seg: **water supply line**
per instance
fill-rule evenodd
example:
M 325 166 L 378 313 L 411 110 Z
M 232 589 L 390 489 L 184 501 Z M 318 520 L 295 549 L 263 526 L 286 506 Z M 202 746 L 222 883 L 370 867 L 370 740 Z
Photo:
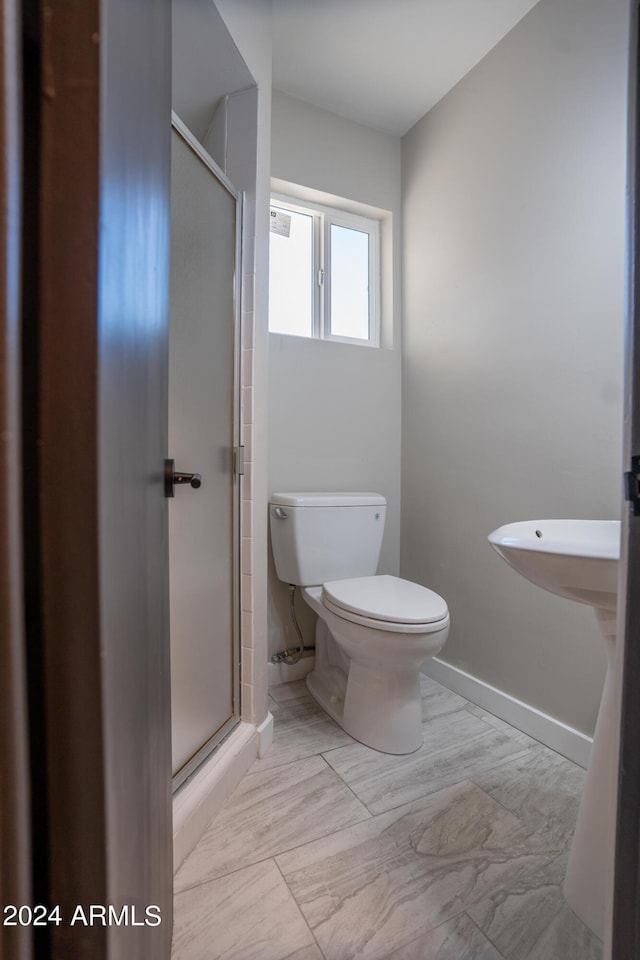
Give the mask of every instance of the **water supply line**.
M 289 594 L 291 618 L 299 641 L 299 646 L 287 649 L 272 655 L 271 662 L 276 663 L 284 663 L 288 665 L 294 665 L 300 660 L 304 652 L 314 650 L 315 646 L 305 646 L 303 636 L 297 618 L 295 607 L 295 596 L 296 584 L 289 584 Z

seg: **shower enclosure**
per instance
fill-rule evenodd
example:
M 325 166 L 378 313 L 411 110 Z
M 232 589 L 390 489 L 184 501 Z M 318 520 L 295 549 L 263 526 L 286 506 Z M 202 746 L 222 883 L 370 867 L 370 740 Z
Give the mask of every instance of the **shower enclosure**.
M 169 515 L 170 601 L 173 779 L 176 788 L 202 761 L 239 720 L 239 504 L 238 449 L 239 414 L 238 387 L 240 239 L 240 194 L 182 122 L 174 115 L 172 129 L 171 214 L 171 290 L 169 360 L 169 455 L 174 461 L 176 473 L 199 474 L 202 482 L 168 484 Z

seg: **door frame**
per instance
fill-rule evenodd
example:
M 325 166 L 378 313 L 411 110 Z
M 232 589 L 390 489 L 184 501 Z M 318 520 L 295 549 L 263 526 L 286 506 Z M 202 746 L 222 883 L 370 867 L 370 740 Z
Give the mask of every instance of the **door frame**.
M 232 502 L 231 506 L 233 539 L 232 544 L 232 615 L 231 619 L 232 631 L 231 646 L 232 668 L 232 715 L 205 741 L 194 755 L 172 776 L 174 793 L 211 754 L 220 743 L 238 724 L 241 718 L 240 692 L 241 648 L 241 526 L 240 481 L 244 471 L 244 448 L 240 445 L 241 429 L 241 353 L 242 333 L 241 329 L 242 307 L 242 230 L 244 197 L 179 116 L 172 109 L 171 124 L 173 129 L 235 201 L 235 238 L 233 292 L 233 355 L 234 361 L 232 396 Z
M 3 0 L 0 22 L 0 277 L 0 789 L 0 848 L 2 855 L 0 874 L 0 905 L 30 903 L 32 886 L 27 669 L 23 564 L 22 498 L 21 403 L 22 376 L 21 357 L 22 318 L 20 297 L 23 231 L 21 204 L 23 147 L 20 126 L 23 101 L 20 50 L 20 4 L 15 0 Z M 32 931 L 27 927 L 10 927 L 3 924 L 0 928 L 0 955 L 25 960 L 32 956 Z
M 620 741 L 617 787 L 617 816 L 615 828 L 615 854 L 611 940 L 605 946 L 613 960 L 636 960 L 640 955 L 640 749 L 640 698 L 637 691 L 640 686 L 640 505 L 625 503 L 622 520 L 621 559 L 618 626 L 617 677 L 621 700 Z M 640 108 L 640 0 L 632 0 L 630 11 L 630 47 L 628 137 L 628 221 L 627 258 L 628 268 L 625 358 L 624 469 L 634 473 L 633 459 L 640 455 Z

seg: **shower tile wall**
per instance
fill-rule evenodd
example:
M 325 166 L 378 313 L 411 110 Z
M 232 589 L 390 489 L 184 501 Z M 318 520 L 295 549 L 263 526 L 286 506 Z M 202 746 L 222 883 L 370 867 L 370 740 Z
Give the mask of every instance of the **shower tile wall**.
M 423 678 L 424 746 L 414 754 L 398 757 L 379 754 L 352 740 L 317 707 L 301 681 L 271 690 L 276 729 L 275 745 L 251 769 L 176 876 L 173 960 L 324 960 L 602 960 L 602 945 L 564 903 L 561 887 L 585 771 L 429 679 Z

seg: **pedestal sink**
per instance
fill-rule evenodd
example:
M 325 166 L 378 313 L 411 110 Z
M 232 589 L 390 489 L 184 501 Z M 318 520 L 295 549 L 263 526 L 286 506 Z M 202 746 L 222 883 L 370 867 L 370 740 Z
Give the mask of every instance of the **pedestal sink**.
M 618 566 L 620 551 L 620 521 L 568 520 L 539 520 L 518 522 L 502 526 L 489 535 L 489 542 L 505 561 L 524 577 L 546 590 L 561 596 L 593 607 L 605 643 L 607 670 L 594 736 L 591 757 L 571 848 L 564 887 L 565 899 L 581 919 L 602 939 L 604 930 L 605 892 L 605 872 L 608 859 L 607 842 L 610 818 L 614 813 L 609 808 L 614 759 L 613 740 L 613 662 L 615 645 Z

